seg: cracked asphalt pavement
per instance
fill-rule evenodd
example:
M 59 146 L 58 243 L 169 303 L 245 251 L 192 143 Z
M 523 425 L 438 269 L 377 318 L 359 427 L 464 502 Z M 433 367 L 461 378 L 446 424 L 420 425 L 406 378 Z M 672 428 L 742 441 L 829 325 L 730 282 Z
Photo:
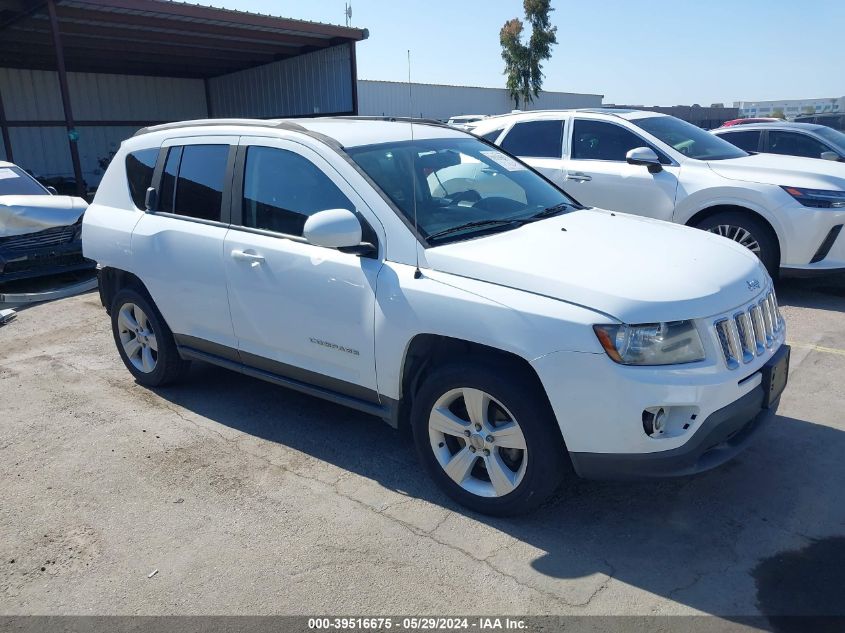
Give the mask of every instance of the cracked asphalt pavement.
M 418 465 L 410 440 L 375 418 L 198 362 L 183 385 L 152 391 L 136 385 L 120 361 L 96 292 L 22 310 L 16 321 L 0 328 L 0 604 L 1 614 L 555 614 L 687 614 L 752 615 L 845 609 L 815 602 L 820 583 L 842 582 L 842 569 L 814 574 L 825 563 L 800 554 L 815 546 L 829 560 L 831 548 L 842 554 L 845 519 L 845 279 L 785 282 L 778 291 L 793 345 L 791 377 L 777 417 L 739 458 L 715 471 L 690 478 L 640 483 L 568 481 L 552 503 L 530 516 L 499 520 L 468 514 L 437 491 Z M 792 559 L 807 573 L 793 606 L 770 585 L 789 573 Z

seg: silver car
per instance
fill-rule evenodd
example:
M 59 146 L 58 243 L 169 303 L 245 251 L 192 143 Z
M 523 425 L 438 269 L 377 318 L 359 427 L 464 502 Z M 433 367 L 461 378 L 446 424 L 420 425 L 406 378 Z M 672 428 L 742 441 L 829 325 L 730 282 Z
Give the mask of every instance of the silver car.
M 806 123 L 770 122 L 715 129 L 713 133 L 748 152 L 755 153 L 766 153 L 797 156 L 845 162 L 845 133 L 826 126 Z

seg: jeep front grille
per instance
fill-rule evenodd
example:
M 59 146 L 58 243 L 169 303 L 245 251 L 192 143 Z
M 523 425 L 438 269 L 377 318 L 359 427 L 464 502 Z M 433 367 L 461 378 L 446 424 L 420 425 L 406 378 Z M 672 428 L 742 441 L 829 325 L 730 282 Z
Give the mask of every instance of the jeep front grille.
M 771 347 L 784 326 L 784 322 L 779 310 L 774 290 L 770 290 L 761 300 L 755 302 L 728 316 L 718 318 L 714 323 L 715 332 L 719 341 L 725 362 L 729 369 L 735 369 L 744 364 L 750 363 L 754 358 L 763 354 L 767 348 Z

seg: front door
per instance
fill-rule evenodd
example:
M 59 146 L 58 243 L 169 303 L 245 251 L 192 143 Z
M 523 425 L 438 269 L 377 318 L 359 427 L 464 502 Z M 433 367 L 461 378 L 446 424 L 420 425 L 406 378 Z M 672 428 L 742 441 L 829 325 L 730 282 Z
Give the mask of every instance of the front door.
M 596 207 L 671 221 L 673 216 L 680 167 L 642 138 L 619 124 L 596 120 L 575 118 L 569 127 L 570 133 L 567 158 L 564 162 L 563 180 L 561 184 L 565 191 L 583 204 Z M 662 171 L 651 173 L 646 166 L 631 165 L 626 162 L 626 155 L 629 150 L 640 147 L 650 147 L 656 151 L 663 165 Z
M 363 257 L 309 244 L 301 237 L 306 217 L 320 210 L 345 208 L 356 212 L 371 232 L 370 241 L 379 241 L 382 254 L 384 238 L 369 227 L 379 226 L 360 197 L 319 154 L 299 143 L 277 139 L 243 137 L 236 162 L 232 222 L 223 253 L 233 325 L 242 362 L 262 370 L 373 402 L 377 399 L 374 348 L 375 282 L 383 261 L 379 258 Z

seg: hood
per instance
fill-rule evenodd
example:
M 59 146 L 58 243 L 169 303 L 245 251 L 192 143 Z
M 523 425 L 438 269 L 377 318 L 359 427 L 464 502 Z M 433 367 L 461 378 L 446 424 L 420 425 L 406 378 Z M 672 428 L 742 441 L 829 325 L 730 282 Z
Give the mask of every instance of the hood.
M 0 197 L 0 237 L 7 237 L 38 232 L 52 227 L 72 225 L 81 218 L 88 205 L 82 198 L 67 196 L 45 195 L 8 195 Z
M 426 261 L 435 270 L 544 295 L 602 312 L 630 324 L 680 320 L 705 317 L 721 313 L 750 301 L 759 291 L 750 292 L 747 282 L 757 280 L 763 289 L 768 282 L 767 273 L 753 254 L 728 239 L 684 226 L 602 210 L 590 209 L 570 213 L 486 237 L 431 248 L 426 251 Z
M 727 179 L 780 186 L 789 186 L 831 190 L 845 190 L 845 163 L 809 158 L 767 154 L 758 154 L 745 157 L 707 162 L 710 169 L 719 175 Z

